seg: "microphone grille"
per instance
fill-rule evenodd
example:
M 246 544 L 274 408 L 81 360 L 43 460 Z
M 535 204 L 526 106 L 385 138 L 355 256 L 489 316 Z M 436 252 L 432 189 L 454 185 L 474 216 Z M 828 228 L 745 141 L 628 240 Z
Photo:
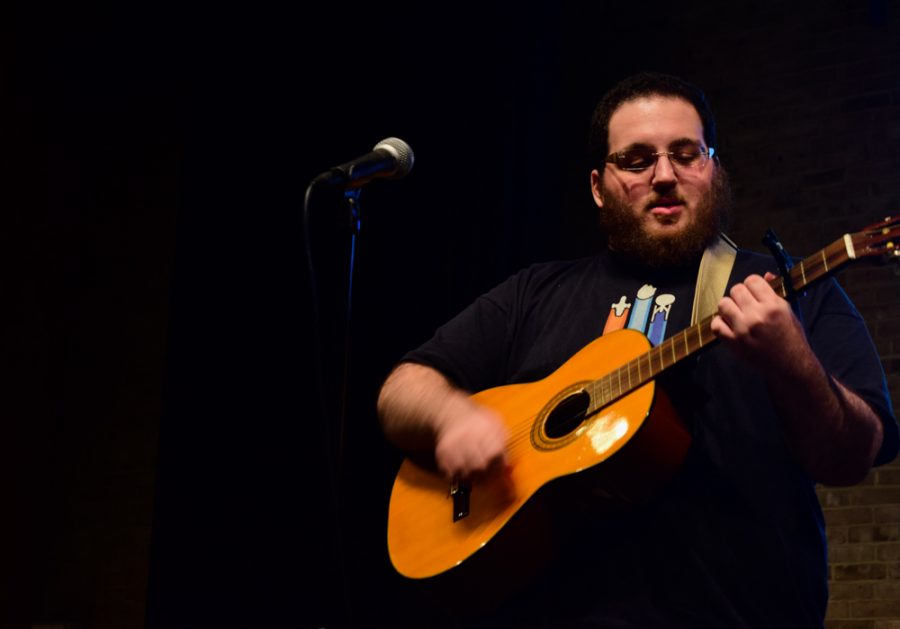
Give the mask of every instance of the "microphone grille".
M 395 137 L 390 137 L 382 140 L 375 146 L 373 150 L 383 149 L 387 150 L 394 156 L 397 161 L 397 167 L 391 178 L 399 178 L 408 174 L 412 169 L 414 162 L 414 155 L 412 149 L 407 143 L 400 139 Z

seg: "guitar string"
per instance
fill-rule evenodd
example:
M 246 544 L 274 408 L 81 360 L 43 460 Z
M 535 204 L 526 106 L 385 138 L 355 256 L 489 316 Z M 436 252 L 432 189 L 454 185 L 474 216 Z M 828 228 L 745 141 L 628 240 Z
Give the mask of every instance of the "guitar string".
M 673 360 L 670 366 L 708 344 L 715 341 L 715 337 L 705 341 L 703 337 L 704 330 L 709 331 L 709 325 L 714 317 L 710 316 L 694 326 L 678 333 L 659 346 L 640 355 L 614 370 L 620 383 L 618 396 L 603 397 L 604 383 L 608 391 L 612 392 L 612 371 L 585 386 L 592 389 L 591 401 L 597 396 L 601 400 L 588 410 L 590 416 L 601 410 L 609 404 L 641 387 L 666 368 L 663 359 L 667 348 L 672 350 Z M 821 251 L 821 260 L 812 257 L 802 261 L 799 271 L 801 277 L 797 278 L 797 268 L 792 269 L 789 275 L 791 284 L 801 290 L 814 280 L 832 271 L 850 259 L 843 241 L 839 240 Z M 509 451 L 517 450 L 524 440 L 528 440 L 533 424 L 542 413 L 538 412 L 516 430 Z M 770 284 L 785 297 L 786 291 L 783 278 L 774 278 Z M 681 358 L 676 356 L 675 338 L 682 335 L 685 348 Z M 628 391 L 621 391 L 621 371 L 627 367 Z M 657 351 L 660 367 L 659 371 L 653 371 L 653 352 Z M 689 340 L 689 332 L 696 328 L 696 346 L 692 346 Z M 642 376 L 641 361 L 646 356 L 647 365 L 647 376 Z M 637 385 L 632 386 L 631 377 L 634 372 L 632 365 L 636 368 Z M 866 255 L 870 255 L 871 246 L 866 246 Z M 600 394 L 596 396 L 598 389 Z
M 587 410 L 587 417 L 597 413 L 610 404 L 650 382 L 657 374 L 698 350 L 715 341 L 715 337 L 704 339 L 704 332 L 711 332 L 710 325 L 714 317 L 710 316 L 699 323 L 678 333 L 657 347 L 647 351 L 607 374 L 589 383 L 584 387 L 592 389 L 589 394 L 591 402 Z M 795 290 L 801 290 L 813 281 L 827 274 L 849 260 L 849 256 L 842 241 L 837 241 L 821 251 L 821 259 L 810 257 L 800 263 L 799 276 L 797 267 L 790 270 L 788 279 Z M 508 449 L 513 456 L 523 445 L 528 447 L 534 423 L 540 415 L 550 415 L 542 409 L 513 430 L 513 435 Z M 778 277 L 769 282 L 773 288 L 780 291 L 783 297 L 787 295 L 784 278 Z M 679 357 L 675 343 L 680 335 L 684 344 L 684 351 Z M 613 395 L 612 379 L 614 372 L 619 384 L 617 395 Z M 627 390 L 622 391 L 622 369 L 626 369 Z M 672 363 L 665 365 L 665 351 L 672 351 Z M 641 362 L 646 357 L 646 376 L 642 373 Z M 691 330 L 696 331 L 695 345 L 690 342 Z M 654 351 L 659 363 L 659 371 L 653 365 Z M 636 385 L 631 382 L 631 375 L 635 376 Z
M 712 341 L 708 330 L 712 317 L 708 317 L 699 323 L 680 332 L 663 343 L 634 358 L 628 362 L 595 380 L 588 383 L 579 391 L 574 391 L 573 396 L 585 391 L 589 394 L 590 403 L 583 415 L 561 439 L 568 439 L 570 434 L 591 417 L 613 403 L 646 385 L 657 375 L 674 364 Z M 544 409 L 528 417 L 526 422 L 522 422 L 510 440 L 509 449 L 511 454 L 515 453 L 523 442 L 531 448 L 531 436 L 535 429 L 535 423 Z M 684 350 L 676 349 L 676 345 L 683 342 L 685 346 Z M 695 341 L 690 340 L 691 333 L 695 333 Z M 672 353 L 672 359 L 667 358 L 667 353 Z M 578 419 L 579 415 L 572 419 Z
M 700 322 L 678 333 L 664 342 L 587 384 L 581 391 L 589 390 L 590 404 L 584 414 L 584 418 L 560 439 L 566 439 L 579 426 L 615 401 L 627 396 L 647 384 L 663 371 L 714 341 L 715 338 L 704 338 L 704 334 L 709 333 L 713 316 L 709 316 Z M 814 255 L 803 260 L 790 270 L 789 277 L 796 290 L 801 290 L 813 282 L 847 261 L 846 248 L 842 240 L 838 240 Z M 542 414 L 550 416 L 541 409 L 514 428 L 508 443 L 509 454 L 516 454 L 520 448 L 526 450 L 533 449 L 531 436 L 535 429 L 534 424 Z M 771 281 L 772 287 L 784 297 L 788 294 L 783 277 L 776 277 Z M 623 369 L 629 385 L 624 387 L 621 383 Z M 665 352 L 673 353 L 671 361 L 666 365 Z M 684 342 L 684 350 L 676 348 L 679 342 Z M 696 331 L 696 339 L 692 342 L 689 335 Z M 641 362 L 646 361 L 646 377 Z M 618 387 L 613 382 L 613 377 L 619 382 Z M 653 365 L 655 359 L 659 364 L 658 368 Z M 631 384 L 632 376 L 637 384 Z
M 695 325 L 683 330 L 661 344 L 586 385 L 583 389 L 590 389 L 589 395 L 592 403 L 585 412 L 584 419 L 579 421 L 573 429 L 614 401 L 628 395 L 646 384 L 664 370 L 715 340 L 704 338 L 713 317 L 711 316 Z M 850 260 L 843 239 L 838 239 L 815 254 L 803 260 L 789 272 L 790 283 L 798 291 Z M 510 451 L 516 450 L 521 443 L 530 444 L 534 423 L 541 414 L 541 411 L 529 417 L 513 435 L 510 441 Z M 770 283 L 785 298 L 788 292 L 783 277 L 776 277 Z M 622 371 L 630 384 L 626 387 L 621 386 Z M 672 351 L 672 361 L 666 364 L 665 354 Z M 675 347 L 680 342 L 684 342 L 684 351 Z M 692 332 L 696 332 L 696 339 L 692 342 L 690 338 Z M 646 362 L 646 377 L 641 363 Z M 612 383 L 614 377 L 620 382 L 617 386 Z M 659 363 L 659 368 L 654 367 L 654 360 Z M 637 383 L 632 384 L 632 376 Z

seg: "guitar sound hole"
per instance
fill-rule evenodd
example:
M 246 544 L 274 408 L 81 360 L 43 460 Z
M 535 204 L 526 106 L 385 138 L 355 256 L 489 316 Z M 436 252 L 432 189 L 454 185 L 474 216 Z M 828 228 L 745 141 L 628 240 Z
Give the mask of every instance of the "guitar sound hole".
M 590 402 L 590 395 L 584 391 L 580 391 L 563 399 L 548 415 L 545 423 L 544 430 L 549 438 L 558 438 L 566 435 L 573 431 L 584 421 Z

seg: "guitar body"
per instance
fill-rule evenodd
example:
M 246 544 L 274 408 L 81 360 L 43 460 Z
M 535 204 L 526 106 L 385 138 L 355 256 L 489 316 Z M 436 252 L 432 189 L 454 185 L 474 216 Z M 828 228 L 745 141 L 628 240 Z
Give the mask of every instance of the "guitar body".
M 590 343 L 545 379 L 531 383 L 502 386 L 478 393 L 472 398 L 502 415 L 511 435 L 508 451 L 510 471 L 507 477 L 489 479 L 470 485 L 466 500 L 467 516 L 453 518 L 459 506 L 451 492 L 451 484 L 437 472 L 407 459 L 402 464 L 392 488 L 388 520 L 388 543 L 390 558 L 399 573 L 416 580 L 443 574 L 467 563 L 471 556 L 490 554 L 493 547 L 504 548 L 509 557 L 532 557 L 548 540 L 531 538 L 523 521 L 534 516 L 533 497 L 552 481 L 591 469 L 589 486 L 599 499 L 625 503 L 647 499 L 674 473 L 686 454 L 691 439 L 668 402 L 651 381 L 586 417 L 578 412 L 589 404 L 586 384 L 614 371 L 623 363 L 646 352 L 650 346 L 645 336 L 632 330 L 622 330 L 601 337 Z M 526 546 L 511 549 L 504 537 L 511 528 Z M 514 564 L 503 567 L 506 571 L 522 568 Z

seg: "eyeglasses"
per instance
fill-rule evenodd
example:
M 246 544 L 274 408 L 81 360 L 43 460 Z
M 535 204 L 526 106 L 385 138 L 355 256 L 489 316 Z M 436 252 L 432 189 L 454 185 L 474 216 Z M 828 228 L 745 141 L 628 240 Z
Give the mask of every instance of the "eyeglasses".
M 655 165 L 659 157 L 663 155 L 668 157 L 674 169 L 679 172 L 687 170 L 694 171 L 702 169 L 710 158 L 714 156 L 716 150 L 711 147 L 707 149 L 696 143 L 691 142 L 678 146 L 675 150 L 654 152 L 650 147 L 634 147 L 623 151 L 611 153 L 604 162 L 615 164 L 619 169 L 632 172 L 641 172 Z

